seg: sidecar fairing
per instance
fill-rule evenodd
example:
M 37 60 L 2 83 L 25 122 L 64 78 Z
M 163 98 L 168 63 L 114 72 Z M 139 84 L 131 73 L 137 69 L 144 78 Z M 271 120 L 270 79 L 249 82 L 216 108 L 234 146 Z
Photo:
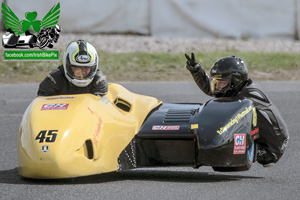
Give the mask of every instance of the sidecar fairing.
M 29 106 L 25 112 L 21 124 L 19 134 L 18 157 L 19 172 L 23 177 L 44 179 L 65 178 L 97 174 L 114 171 L 118 170 L 118 158 L 120 154 L 129 143 L 138 131 L 141 125 L 151 110 L 162 103 L 155 98 L 139 95 L 130 92 L 118 84 L 109 84 L 109 93 L 103 98 L 90 94 L 53 96 L 47 97 L 37 97 Z
M 251 100 L 243 99 L 215 99 L 209 101 L 205 104 L 176 104 L 164 103 L 155 111 L 149 116 L 134 139 L 123 152 L 120 157 L 122 161 L 121 168 L 128 169 L 138 167 L 179 166 L 192 166 L 196 168 L 203 166 L 211 166 L 217 171 L 242 171 L 250 169 L 251 165 L 255 160 L 255 144 L 254 140 L 258 137 L 258 132 L 256 114 L 255 108 Z

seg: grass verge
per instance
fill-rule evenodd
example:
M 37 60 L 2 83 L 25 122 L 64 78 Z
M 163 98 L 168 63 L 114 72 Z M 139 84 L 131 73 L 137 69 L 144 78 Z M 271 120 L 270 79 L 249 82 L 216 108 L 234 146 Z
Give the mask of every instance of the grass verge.
M 190 73 L 186 70 L 185 65 L 186 61 L 184 53 L 144 53 L 140 52 L 132 53 L 117 53 L 99 52 L 99 66 L 110 82 L 121 81 L 192 81 Z M 245 52 L 225 51 L 223 52 L 195 52 L 196 59 L 200 62 L 204 69 L 208 72 L 213 63 L 220 58 L 226 56 L 235 55 L 244 59 L 248 68 L 249 74 L 258 80 L 300 80 L 300 55 L 292 53 L 263 53 Z M 1 61 L 0 68 L 0 83 L 12 83 L 35 82 L 40 82 L 52 70 L 56 68 L 63 62 L 59 61 Z

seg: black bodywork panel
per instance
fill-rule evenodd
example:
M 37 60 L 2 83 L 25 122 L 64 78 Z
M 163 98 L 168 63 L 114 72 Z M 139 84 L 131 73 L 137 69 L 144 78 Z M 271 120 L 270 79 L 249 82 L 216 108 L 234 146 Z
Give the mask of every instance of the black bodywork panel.
M 202 104 L 194 104 L 164 103 L 153 111 L 147 118 L 136 136 L 120 156 L 120 160 L 121 170 L 139 167 L 178 166 L 192 166 L 196 168 L 202 166 L 225 167 L 232 167 L 243 166 L 247 159 L 247 150 L 250 142 L 254 140 L 254 135 L 251 136 L 251 131 L 255 128 L 252 123 L 253 113 L 253 101 L 246 99 L 214 99 Z M 246 146 L 244 152 L 240 153 L 236 151 L 234 143 L 235 135 L 241 135 L 245 137 Z M 131 156 L 127 152 L 131 152 L 132 159 L 127 158 Z M 129 162 L 134 159 L 135 163 Z

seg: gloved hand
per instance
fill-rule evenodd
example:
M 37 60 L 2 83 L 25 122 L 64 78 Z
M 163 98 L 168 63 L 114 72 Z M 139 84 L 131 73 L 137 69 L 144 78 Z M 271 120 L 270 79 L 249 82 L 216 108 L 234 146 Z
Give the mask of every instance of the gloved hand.
M 276 155 L 272 153 L 267 151 L 262 145 L 258 144 L 257 145 L 257 159 L 258 163 L 262 164 L 265 167 L 270 167 L 275 163 L 273 158 L 277 159 L 276 158 Z
M 187 69 L 192 72 L 200 71 L 202 68 L 200 64 L 201 63 L 196 62 L 195 58 L 194 53 L 191 53 L 191 57 L 188 56 L 190 55 L 185 54 L 186 60 L 187 58 L 186 67 Z
M 97 70 L 96 74 L 92 83 L 93 83 L 92 92 L 94 94 L 100 96 L 98 95 L 102 96 L 106 95 L 108 91 L 108 83 L 106 78 L 104 74 L 99 70 Z

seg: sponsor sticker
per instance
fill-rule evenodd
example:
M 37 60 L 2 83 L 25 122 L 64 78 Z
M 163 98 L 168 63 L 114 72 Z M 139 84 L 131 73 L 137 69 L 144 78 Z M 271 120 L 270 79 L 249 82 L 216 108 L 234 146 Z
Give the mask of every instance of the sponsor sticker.
M 100 132 L 103 125 L 103 123 L 101 117 L 99 117 L 97 113 L 92 110 L 92 109 L 88 107 L 88 109 L 91 113 L 92 114 L 96 117 L 98 121 L 96 130 L 95 131 L 93 135 L 93 142 L 95 145 L 97 149 L 97 147 L 98 143 L 100 139 Z
M 226 131 L 236 124 L 238 124 L 240 120 L 248 114 L 253 108 L 252 106 L 248 106 L 250 107 L 246 107 L 244 111 L 240 113 L 238 113 L 235 117 L 231 119 L 229 123 L 228 123 L 223 127 L 221 127 L 218 131 L 217 129 L 217 133 L 221 135 Z
M 91 58 L 89 55 L 77 55 L 75 58 L 77 62 L 82 63 L 86 63 L 90 62 Z
M 41 152 L 44 152 L 45 153 L 49 151 L 49 146 L 47 145 L 43 145 L 42 148 Z
M 259 133 L 259 128 L 257 127 L 253 130 L 251 130 L 251 136 L 255 135 L 255 134 Z
M 153 125 L 152 128 L 152 130 L 179 130 L 180 126 L 178 125 L 171 126 L 157 125 Z
M 74 96 L 61 96 L 57 97 L 51 97 L 45 99 L 47 100 L 60 99 L 72 99 L 76 97 Z
M 235 134 L 234 137 L 234 149 L 233 154 L 245 154 L 246 150 L 246 134 Z
M 191 129 L 198 129 L 198 124 L 191 124 Z
M 69 105 L 70 104 L 44 104 L 41 109 L 42 111 L 47 110 L 67 110 L 67 109 Z

